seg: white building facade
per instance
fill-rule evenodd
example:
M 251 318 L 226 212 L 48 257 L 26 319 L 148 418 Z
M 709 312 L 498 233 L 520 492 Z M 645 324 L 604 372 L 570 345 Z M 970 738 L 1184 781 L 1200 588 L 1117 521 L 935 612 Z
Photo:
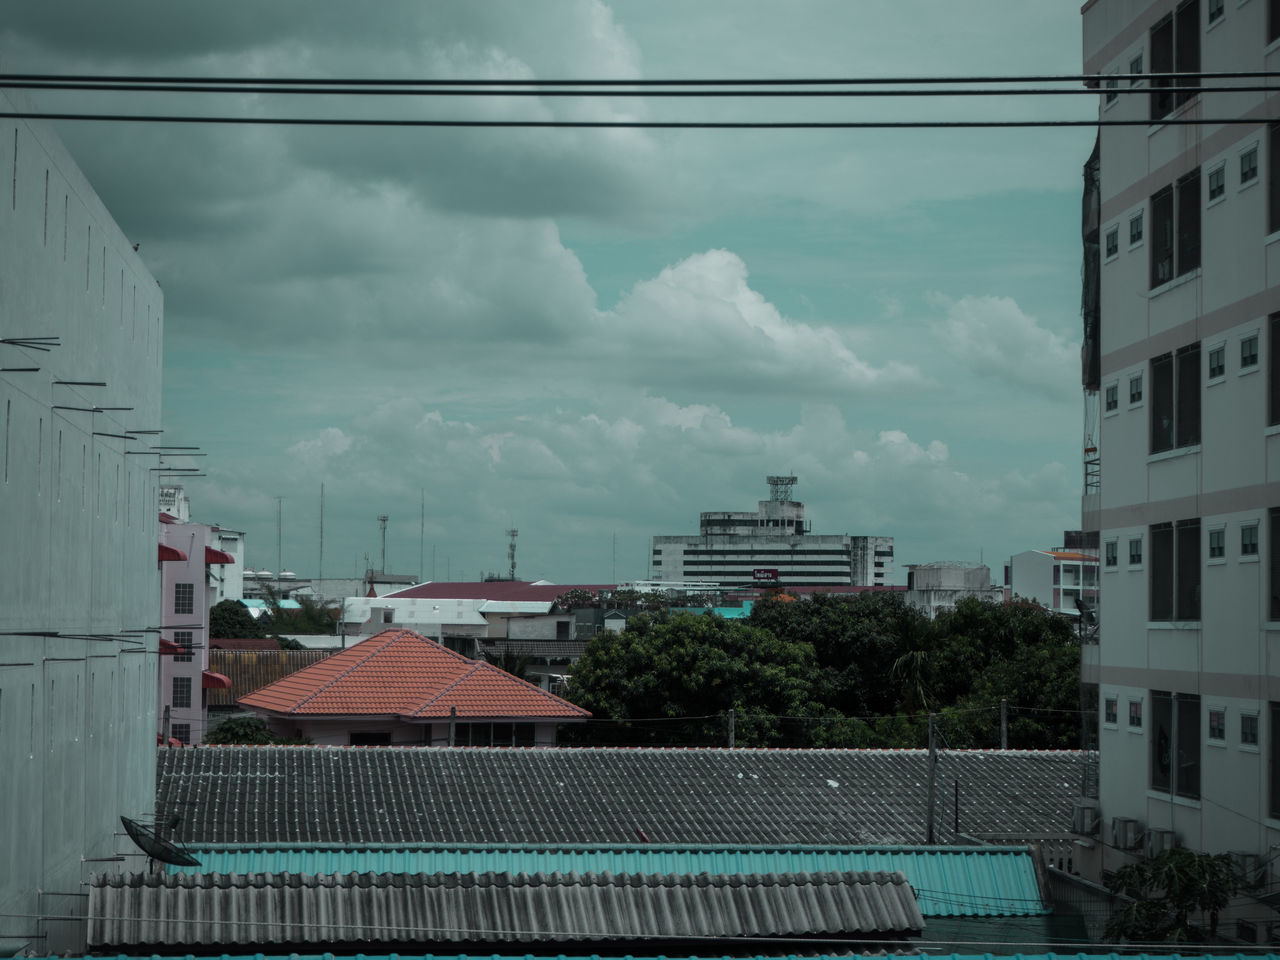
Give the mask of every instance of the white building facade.
M 1215 853 L 1234 852 L 1244 869 L 1259 864 L 1274 892 L 1280 879 L 1274 855 L 1280 844 L 1280 382 L 1280 128 L 1280 92 L 1196 92 L 1196 79 L 1171 83 L 1119 76 L 1100 85 L 1100 119 L 1138 120 L 1138 126 L 1101 127 L 1097 198 L 1099 324 L 1092 375 L 1087 308 L 1085 386 L 1099 395 L 1095 485 L 1085 484 L 1084 527 L 1100 530 L 1102 611 L 1094 679 L 1098 681 L 1102 868 L 1107 871 L 1173 843 Z M 1280 70 L 1280 5 L 1256 0 L 1090 0 L 1083 8 L 1085 74 Z M 1205 79 L 1205 86 L 1260 84 L 1255 81 Z M 1227 118 L 1240 123 L 1178 123 Z
M 0 560 L 0 865 L 0 941 L 24 943 L 41 955 L 84 950 L 83 924 L 58 918 L 84 914 L 83 882 L 94 872 L 141 868 L 137 849 L 120 834 L 120 815 L 149 818 L 154 806 L 158 572 L 156 456 L 144 452 L 161 424 L 162 293 L 57 137 L 43 124 L 5 118 L 0 125 L 0 339 L 0 399 L 0 526 L 6 547 Z M 30 110 L 22 97 L 0 92 L 0 112 Z
M 893 583 L 893 537 L 882 536 L 814 535 L 804 515 L 804 503 L 789 499 L 795 477 L 769 477 L 773 497 L 760 501 L 755 512 L 704 512 L 700 515 L 699 534 L 687 536 L 654 536 L 651 559 L 651 576 L 657 581 L 702 581 L 724 585 L 835 586 L 881 586 Z

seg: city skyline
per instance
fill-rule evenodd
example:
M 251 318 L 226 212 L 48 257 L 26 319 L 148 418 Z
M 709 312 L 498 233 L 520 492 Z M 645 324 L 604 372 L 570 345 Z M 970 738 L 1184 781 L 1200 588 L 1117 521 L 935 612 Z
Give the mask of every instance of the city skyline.
M 954 131 L 368 130 L 58 122 L 57 131 L 165 291 L 164 443 L 200 445 L 205 477 L 185 482 L 194 518 L 247 532 L 247 564 L 275 566 L 277 498 L 283 496 L 282 564 L 305 577 L 319 572 L 319 485 L 325 484 L 325 576 L 357 575 L 381 554 L 378 515 L 388 515 L 387 568 L 461 580 L 507 570 L 507 528 L 520 529 L 517 575 L 569 583 L 645 577 L 651 537 L 694 532 L 700 511 L 751 509 L 769 473 L 795 473 L 815 533 L 893 536 L 899 582 L 908 563 L 983 558 L 995 571 L 1013 552 L 1052 545 L 1079 522 L 1081 406 L 1078 384 L 1080 171 L 1093 142 L 1090 128 Z M 639 78 L 1078 74 L 1078 10 L 989 3 L 950 9 L 931 4 L 686 5 L 582 2 L 549 4 L 380 5 L 375 12 L 337 4 L 229 4 L 216 13 L 143 2 L 51 12 L 36 2 L 11 4 L 0 38 L 4 72 L 331 77 Z M 958 98 L 853 102 L 514 98 L 412 106 L 383 100 L 265 103 L 265 97 L 32 92 L 34 103 L 49 111 L 287 113 L 620 119 L 1086 119 L 1096 116 L 1091 96 Z

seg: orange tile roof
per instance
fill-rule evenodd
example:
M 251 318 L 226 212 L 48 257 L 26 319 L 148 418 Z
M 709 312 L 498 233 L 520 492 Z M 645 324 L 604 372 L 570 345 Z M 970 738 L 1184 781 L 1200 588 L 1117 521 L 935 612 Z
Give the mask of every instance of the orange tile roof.
M 471 660 L 409 630 L 387 630 L 238 699 L 242 705 L 281 714 L 345 716 L 361 715 L 394 716 L 417 719 L 447 719 L 454 707 L 459 719 L 585 719 L 591 713 L 484 662 Z

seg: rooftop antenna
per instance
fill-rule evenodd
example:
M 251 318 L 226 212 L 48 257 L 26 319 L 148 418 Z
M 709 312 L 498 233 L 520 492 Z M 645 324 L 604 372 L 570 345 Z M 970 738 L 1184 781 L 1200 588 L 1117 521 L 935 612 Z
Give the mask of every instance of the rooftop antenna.
M 786 476 L 772 475 L 766 478 L 770 489 L 770 501 L 792 502 L 793 489 L 799 479 L 794 475 Z
M 505 532 L 509 538 L 509 579 L 515 582 L 516 576 L 516 542 L 518 535 L 518 529 L 514 528 L 510 528 Z
M 279 583 L 279 574 L 283 570 L 282 559 L 282 510 L 283 496 L 276 496 L 277 506 L 277 553 L 276 582 Z
M 320 487 L 319 520 L 319 551 L 317 580 L 320 581 L 320 589 L 323 589 L 324 537 L 324 513 L 325 485 L 322 481 Z
M 386 570 L 386 531 L 389 515 L 379 515 L 377 518 L 380 526 L 381 540 L 381 572 L 385 574 Z

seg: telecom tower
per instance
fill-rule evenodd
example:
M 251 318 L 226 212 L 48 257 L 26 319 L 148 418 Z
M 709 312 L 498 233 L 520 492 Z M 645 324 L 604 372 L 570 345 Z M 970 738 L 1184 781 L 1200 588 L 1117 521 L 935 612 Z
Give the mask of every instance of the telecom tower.
M 793 488 L 799 480 L 795 475 L 789 476 L 770 476 L 766 477 L 770 490 L 770 500 L 777 502 L 792 502 Z
M 516 579 L 516 540 L 518 536 L 518 529 L 512 528 L 505 531 L 509 539 L 509 579 L 513 581 Z

